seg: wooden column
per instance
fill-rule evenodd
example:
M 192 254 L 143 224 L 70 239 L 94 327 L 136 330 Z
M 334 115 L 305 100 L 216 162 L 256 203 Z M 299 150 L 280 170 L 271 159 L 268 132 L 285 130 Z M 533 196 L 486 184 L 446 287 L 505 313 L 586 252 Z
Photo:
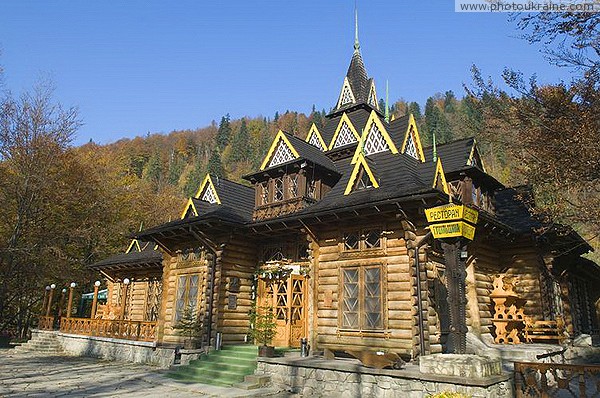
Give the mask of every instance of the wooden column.
M 450 353 L 461 354 L 466 354 L 466 335 L 467 331 L 466 320 L 466 274 L 465 259 L 461 258 L 461 252 L 466 251 L 466 246 L 460 239 L 453 242 L 444 242 L 442 243 L 448 276 L 448 299 L 450 311 L 450 330 L 448 344 L 448 349 Z
M 73 295 L 73 291 L 76 285 L 74 281 L 70 284 L 69 291 L 69 295 L 67 309 L 67 318 L 70 318 L 72 313 L 72 307 Z
M 94 285 L 94 292 L 92 305 L 91 312 L 91 319 L 94 319 L 95 317 L 96 312 L 97 308 L 98 290 L 100 285 L 100 281 L 96 281 Z
M 53 296 L 53 292 L 57 285 L 53 284 L 51 285 L 50 286 L 50 290 L 49 297 L 46 309 L 46 315 L 47 317 L 50 316 L 51 307 L 52 303 Z
M 127 292 L 130 281 L 127 277 L 123 281 L 122 293 L 122 297 L 121 320 L 124 320 L 125 314 L 125 310 L 127 303 Z
M 41 313 L 42 313 L 46 310 L 48 297 L 48 294 L 50 290 L 50 286 L 48 285 L 45 287 L 44 294 L 42 309 Z

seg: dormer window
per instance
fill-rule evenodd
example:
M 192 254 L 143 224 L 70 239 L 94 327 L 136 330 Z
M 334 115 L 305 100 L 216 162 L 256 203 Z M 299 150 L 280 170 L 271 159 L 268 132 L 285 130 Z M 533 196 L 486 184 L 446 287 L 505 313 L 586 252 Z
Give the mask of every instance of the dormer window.
M 364 168 L 360 169 L 359 173 L 355 187 L 355 190 L 360 190 L 370 188 L 374 187 L 373 186 L 373 184 L 370 179 Z
M 283 179 L 284 178 L 281 177 L 274 179 L 274 201 L 280 201 L 284 200 L 284 186 Z

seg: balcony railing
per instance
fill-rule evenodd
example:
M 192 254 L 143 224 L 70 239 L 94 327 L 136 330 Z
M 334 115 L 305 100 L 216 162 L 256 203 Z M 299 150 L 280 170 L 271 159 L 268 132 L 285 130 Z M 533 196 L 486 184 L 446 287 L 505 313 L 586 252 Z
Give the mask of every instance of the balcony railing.
M 54 317 L 50 316 L 40 316 L 39 319 L 38 328 L 41 330 L 52 330 L 53 328 L 54 321 Z
M 60 325 L 60 332 L 82 335 L 141 341 L 154 341 L 156 337 L 156 321 L 150 321 L 115 320 L 101 319 L 76 318 L 62 318 Z
M 515 376 L 515 390 L 517 398 L 532 397 L 539 397 L 543 398 L 550 397 L 596 397 L 600 396 L 600 365 L 583 365 L 548 363 L 537 363 L 515 362 L 514 366 Z

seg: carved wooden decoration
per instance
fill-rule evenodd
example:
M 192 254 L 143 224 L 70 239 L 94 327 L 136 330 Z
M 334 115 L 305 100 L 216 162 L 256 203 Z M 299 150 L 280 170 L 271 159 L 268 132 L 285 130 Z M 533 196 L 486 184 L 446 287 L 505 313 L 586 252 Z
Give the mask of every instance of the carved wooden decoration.
M 493 282 L 494 289 L 490 296 L 494 303 L 494 317 L 492 321 L 495 327 L 495 342 L 499 344 L 517 344 L 521 343 L 523 337 L 521 332 L 524 328 L 525 317 L 523 308 L 526 301 L 520 298 L 513 290 L 513 282 L 507 278 L 505 280 L 505 275 L 498 275 Z

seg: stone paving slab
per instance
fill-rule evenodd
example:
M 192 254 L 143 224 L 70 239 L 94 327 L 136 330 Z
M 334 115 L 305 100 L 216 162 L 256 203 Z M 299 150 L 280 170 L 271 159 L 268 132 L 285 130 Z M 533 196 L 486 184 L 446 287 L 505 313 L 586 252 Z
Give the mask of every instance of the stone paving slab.
M 285 392 L 269 389 L 246 390 L 213 386 L 196 383 L 182 383 L 166 378 L 164 372 L 151 366 L 128 363 L 112 362 L 91 358 L 60 356 L 49 356 L 33 353 L 16 353 L 10 349 L 0 349 L 0 397 L 142 397 L 146 398 L 157 397 L 163 398 L 178 397 L 218 397 L 225 398 L 248 397 L 284 397 L 289 395 Z

